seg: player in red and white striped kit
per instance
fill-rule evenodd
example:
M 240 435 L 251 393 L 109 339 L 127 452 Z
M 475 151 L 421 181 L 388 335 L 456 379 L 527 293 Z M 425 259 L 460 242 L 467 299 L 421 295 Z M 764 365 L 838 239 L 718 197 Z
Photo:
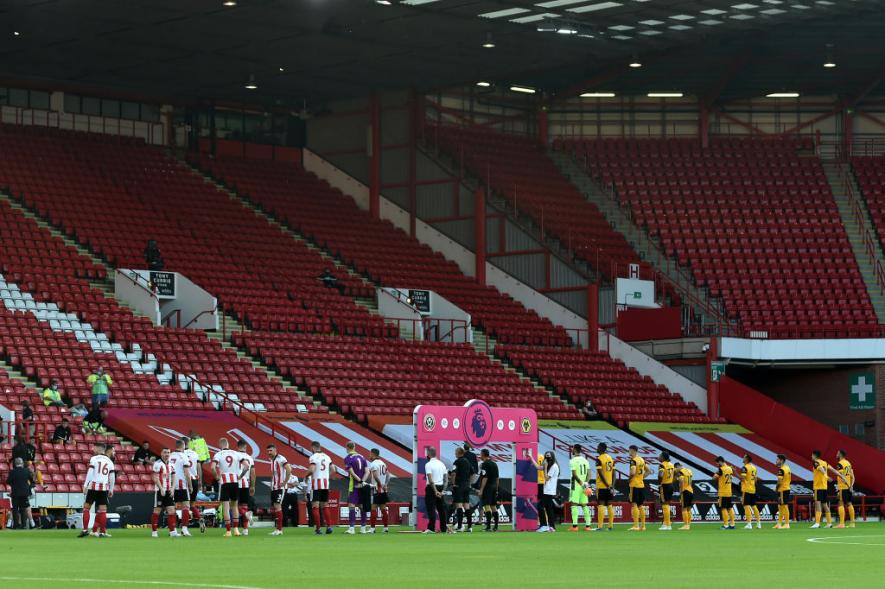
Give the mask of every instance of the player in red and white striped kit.
M 380 510 L 382 514 L 383 532 L 388 533 L 389 516 L 387 503 L 389 502 L 388 494 L 389 472 L 386 463 L 380 459 L 380 450 L 373 447 L 370 451 L 368 468 L 370 477 L 374 492 L 372 501 L 371 522 L 370 533 L 375 533 L 378 511 Z
M 254 466 L 254 459 L 249 450 L 249 446 L 243 439 L 237 442 L 237 448 L 243 458 L 248 464 L 248 472 L 240 478 L 239 485 L 239 495 L 238 500 L 240 521 L 243 535 L 248 536 L 249 533 L 248 528 L 252 513 L 250 506 L 250 500 L 254 495 L 256 488 L 256 472 Z
M 107 533 L 107 511 L 108 499 L 112 497 L 115 483 L 114 447 L 103 443 L 95 443 L 94 448 L 95 455 L 90 459 L 83 487 L 85 498 L 83 509 L 83 529 L 78 537 L 85 537 L 90 535 L 89 530 L 90 510 L 93 505 L 97 506 L 97 511 L 92 529 L 92 535 L 97 537 L 106 538 L 111 536 Z
M 219 441 L 219 450 L 212 458 L 212 471 L 220 486 L 219 495 L 223 512 L 223 520 L 226 528 L 225 537 L 231 537 L 231 529 L 232 513 L 238 515 L 239 482 L 242 477 L 248 475 L 249 465 L 245 456 L 239 452 L 229 448 L 229 441 L 222 437 Z M 239 536 L 240 534 L 238 527 L 234 527 L 234 535 Z
M 271 486 L 271 499 L 272 509 L 274 513 L 276 528 L 270 535 L 275 536 L 283 535 L 283 523 L 284 517 L 282 505 L 287 483 L 291 475 L 291 466 L 283 455 L 278 453 L 276 446 L 270 443 L 267 447 L 268 456 L 271 460 L 272 483 Z
M 317 441 L 313 441 L 311 445 L 313 452 L 309 459 L 310 484 L 312 491 L 312 513 L 315 525 L 315 532 L 318 536 L 322 533 L 320 529 L 324 520 L 326 524 L 326 534 L 331 534 L 333 530 L 330 524 L 331 520 L 328 505 L 328 498 L 330 478 L 330 472 L 332 465 L 332 459 L 322 451 L 321 444 Z
M 190 507 L 191 479 L 190 474 L 191 464 L 185 452 L 187 443 L 180 439 L 176 441 L 176 450 L 170 454 L 168 465 L 170 470 L 171 486 L 176 510 L 181 510 L 181 536 L 191 537 L 188 527 L 190 522 Z
M 172 489 L 171 470 L 169 465 L 170 451 L 167 447 L 161 451 L 160 458 L 154 462 L 152 476 L 155 488 L 155 502 L 152 518 L 152 537 L 158 537 L 158 528 L 160 513 L 165 509 L 170 538 L 180 536 L 176 530 L 176 517 Z

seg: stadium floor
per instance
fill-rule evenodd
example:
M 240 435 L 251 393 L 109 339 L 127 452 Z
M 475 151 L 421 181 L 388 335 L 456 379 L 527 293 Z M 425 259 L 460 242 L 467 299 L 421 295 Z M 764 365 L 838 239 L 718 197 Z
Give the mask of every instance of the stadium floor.
M 113 530 L 113 539 L 77 539 L 75 531 L 1 532 L 0 537 L 0 580 L 6 586 L 20 588 L 111 586 L 222 589 L 260 589 L 306 587 L 413 588 L 417 586 L 489 588 L 496 587 L 631 587 L 650 582 L 679 588 L 712 587 L 792 586 L 805 588 L 851 586 L 881 587 L 885 573 L 885 524 L 872 523 L 845 530 L 810 530 L 805 523 L 785 532 L 768 529 L 723 531 L 712 525 L 698 525 L 691 531 L 628 533 L 623 525 L 611 533 L 514 534 L 510 533 L 440 536 L 394 533 L 384 536 L 346 536 L 340 528 L 331 536 L 316 537 L 308 529 L 288 530 L 283 537 L 268 537 L 269 529 L 255 529 L 251 537 L 224 539 L 218 529 L 191 539 L 150 538 L 146 529 Z

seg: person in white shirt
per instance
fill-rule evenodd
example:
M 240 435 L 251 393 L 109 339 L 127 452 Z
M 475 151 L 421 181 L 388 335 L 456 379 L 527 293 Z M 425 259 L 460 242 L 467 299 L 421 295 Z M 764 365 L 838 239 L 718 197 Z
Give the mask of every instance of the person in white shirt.
M 271 460 L 271 470 L 272 474 L 271 489 L 271 503 L 275 518 L 276 528 L 270 535 L 277 536 L 283 534 L 283 524 L 284 514 L 282 506 L 285 487 L 291 475 L 291 466 L 283 455 L 278 453 L 276 446 L 270 443 L 267 447 L 268 456 Z
M 546 513 L 546 526 L 542 526 L 536 531 L 541 532 L 556 532 L 556 510 L 554 501 L 557 493 L 557 488 L 560 471 L 554 452 L 549 451 L 544 454 L 544 458 L 541 465 L 545 470 L 545 481 L 543 487 L 543 494 L 541 500 L 541 509 Z
M 239 482 L 239 494 L 238 501 L 240 520 L 243 535 L 248 536 L 249 532 L 248 527 L 252 517 L 251 503 L 256 489 L 256 472 L 254 466 L 254 459 L 249 450 L 248 444 L 244 439 L 237 442 L 237 448 L 242 457 L 248 464 L 248 471 L 246 475 L 242 477 Z
M 326 534 L 331 534 L 333 530 L 330 524 L 331 520 L 328 505 L 328 496 L 332 463 L 331 458 L 322 451 L 321 444 L 317 441 L 313 441 L 311 445 L 313 453 L 309 458 L 309 466 L 312 506 L 312 514 L 315 526 L 315 534 L 320 535 L 322 525 L 326 525 Z
M 185 445 L 184 453 L 190 464 L 189 474 L 191 481 L 190 507 L 191 513 L 191 517 L 199 523 L 201 533 L 205 533 L 206 526 L 199 509 L 195 504 L 198 492 L 202 489 L 202 469 L 197 452 L 191 448 L 187 447 L 190 440 L 187 436 L 183 436 L 181 440 Z
M 380 450 L 375 447 L 370 450 L 368 470 L 369 469 L 370 482 L 374 490 L 371 509 L 370 533 L 375 533 L 378 512 L 380 509 L 382 516 L 383 530 L 384 534 L 389 532 L 388 524 L 389 520 L 388 505 L 389 499 L 388 495 L 389 473 L 386 463 L 380 459 Z
M 301 482 L 295 474 L 290 474 L 285 484 L 285 491 L 282 502 L 282 509 L 284 526 L 289 525 L 297 528 L 300 524 L 300 519 L 298 493 L 305 492 L 307 485 Z M 307 512 L 310 513 L 309 499 Z
M 437 453 L 435 447 L 427 447 L 425 451 L 426 456 L 425 473 L 426 478 L 425 497 L 425 503 L 428 520 L 428 526 L 424 533 L 433 534 L 438 513 L 439 521 L 439 532 L 448 533 L 446 513 L 443 494 L 448 474 L 445 464 L 436 457 Z
M 176 510 L 181 510 L 181 536 L 191 537 L 188 527 L 190 522 L 190 499 L 192 484 L 190 473 L 191 464 L 185 452 L 187 444 L 179 438 L 176 442 L 176 450 L 170 454 L 168 461 L 171 479 L 171 486 Z
M 92 536 L 106 538 L 111 536 L 107 532 L 107 507 L 109 498 L 113 497 L 115 479 L 114 450 L 113 446 L 99 442 L 94 445 L 95 455 L 90 459 L 83 487 L 85 498 L 83 509 L 83 530 L 78 537 L 85 537 L 90 535 L 89 529 L 90 511 L 91 505 L 96 505 L 97 509 L 92 530 Z
M 239 481 L 248 474 L 250 466 L 245 456 L 238 451 L 230 449 L 228 438 L 220 438 L 219 443 L 220 450 L 212 458 L 212 467 L 213 473 L 220 486 L 219 499 L 221 503 L 223 520 L 226 528 L 225 537 L 231 537 L 231 531 L 232 513 L 238 515 Z M 241 536 L 237 525 L 234 530 L 234 536 Z

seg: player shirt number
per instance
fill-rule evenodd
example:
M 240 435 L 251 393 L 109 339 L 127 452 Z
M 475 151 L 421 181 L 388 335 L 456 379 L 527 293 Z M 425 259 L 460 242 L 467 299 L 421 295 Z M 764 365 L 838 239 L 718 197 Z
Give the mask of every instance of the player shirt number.
M 225 461 L 226 461 L 228 466 L 232 466 L 233 462 L 234 461 L 232 456 L 229 455 L 225 457 Z
M 98 472 L 102 475 L 108 475 L 110 470 L 107 464 L 101 464 L 98 469 Z

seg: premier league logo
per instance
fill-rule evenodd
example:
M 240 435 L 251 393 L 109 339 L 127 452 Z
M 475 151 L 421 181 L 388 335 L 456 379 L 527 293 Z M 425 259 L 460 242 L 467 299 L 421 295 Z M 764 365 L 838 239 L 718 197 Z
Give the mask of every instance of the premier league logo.
M 464 427 L 465 439 L 475 447 L 481 447 L 491 438 L 493 418 L 490 407 L 484 401 L 471 401 L 466 406 L 465 412 Z

